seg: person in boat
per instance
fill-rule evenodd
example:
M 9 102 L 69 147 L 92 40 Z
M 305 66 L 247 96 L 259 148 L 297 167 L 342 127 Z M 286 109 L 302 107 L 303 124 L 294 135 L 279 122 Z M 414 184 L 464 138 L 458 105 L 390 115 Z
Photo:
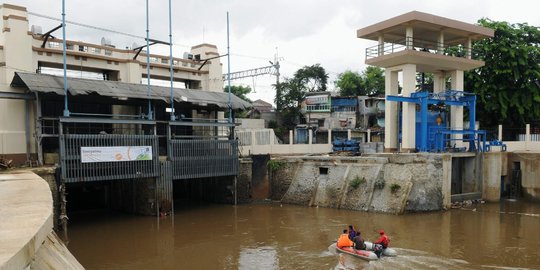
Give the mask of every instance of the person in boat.
M 344 228 L 343 232 L 338 239 L 337 244 L 336 244 L 338 248 L 351 247 L 355 244 L 349 239 L 348 230 Z
M 361 233 L 358 231 L 356 231 L 356 234 L 352 241 L 354 242 L 354 248 L 357 250 L 365 250 L 366 248 L 366 246 L 364 242 L 364 239 L 361 238 Z
M 379 232 L 380 236 L 378 240 L 374 243 L 377 244 L 382 245 L 383 249 L 386 249 L 389 245 L 390 240 L 388 236 L 385 234 L 384 230 L 381 229 Z
M 356 235 L 356 231 L 354 229 L 353 225 L 349 225 L 348 228 L 349 228 L 348 233 L 348 238 L 352 241 L 353 239 Z

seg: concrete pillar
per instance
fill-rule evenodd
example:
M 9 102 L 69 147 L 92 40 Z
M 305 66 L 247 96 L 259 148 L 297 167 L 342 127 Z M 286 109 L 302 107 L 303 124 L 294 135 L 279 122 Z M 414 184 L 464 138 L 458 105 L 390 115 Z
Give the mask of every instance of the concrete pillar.
M 468 37 L 467 42 L 466 50 L 467 54 L 467 58 L 470 59 L 472 58 L 472 42 L 471 37 Z
M 121 69 L 118 75 L 119 79 L 122 79 L 123 82 L 141 84 L 142 82 L 142 72 L 144 72 L 145 76 L 147 72 L 146 68 L 142 69 L 140 64 L 138 63 L 133 62 L 129 62 L 125 64 L 125 69 Z
M 351 136 L 352 138 L 351 133 L 351 129 L 348 129 L 347 132 L 347 140 L 351 140 Z
M 501 141 L 502 141 L 502 125 L 498 125 L 498 140 Z
M 443 198 L 443 207 L 448 210 L 451 206 L 451 193 L 452 171 L 452 158 L 451 154 L 445 154 L 443 155 L 442 156 L 442 187 L 441 191 Z
M 530 124 L 526 124 L 526 128 L 525 141 L 525 149 L 527 149 L 528 151 L 530 143 L 531 139 L 530 128 Z
M 330 128 L 328 131 L 328 144 L 332 144 L 332 131 Z
M 384 135 L 385 137 L 384 144 L 385 152 L 393 152 L 397 151 L 398 145 L 398 139 L 397 135 L 398 131 L 397 117 L 398 113 L 397 110 L 398 106 L 397 102 L 385 102 L 385 131 Z M 385 69 L 385 95 L 398 95 L 398 72 Z
M 451 129 L 456 130 L 463 130 L 463 106 L 451 106 L 451 115 L 450 117 Z M 464 87 L 463 70 L 455 70 L 451 72 L 451 90 L 463 91 Z M 464 137 L 460 134 L 458 135 L 454 135 L 453 138 L 458 140 L 455 142 L 457 147 L 461 147 L 463 145 L 462 141 L 458 141 Z
M 483 180 L 482 187 L 482 198 L 487 201 L 492 202 L 498 202 L 500 199 L 500 193 L 502 160 L 501 155 L 506 153 L 498 152 L 489 152 L 484 154 L 483 161 L 482 176 Z
M 378 54 L 379 56 L 384 55 L 384 36 L 383 34 L 379 34 L 378 39 Z
M 415 150 L 416 112 L 416 103 L 404 102 L 402 104 L 403 109 L 402 110 L 402 151 L 407 152 L 412 152 Z M 416 84 L 416 65 L 412 64 L 404 64 L 403 67 L 403 91 L 402 93 L 404 97 L 410 97 L 411 93 L 415 92 Z
M 371 129 L 367 129 L 367 143 L 370 143 L 371 141 Z
M 293 131 L 294 130 L 289 130 L 289 144 L 292 145 L 294 140 Z
M 313 133 L 312 129 L 309 129 L 308 132 L 308 143 L 311 145 L 313 141 Z
M 413 30 L 412 26 L 407 26 L 406 29 L 406 48 L 409 49 L 413 49 Z
M 434 93 L 438 93 L 442 92 L 446 90 L 446 74 L 443 72 L 435 72 L 437 73 L 433 73 L 434 87 Z
M 438 39 L 437 50 L 437 54 L 443 54 L 444 52 L 444 32 L 441 30 L 439 33 Z

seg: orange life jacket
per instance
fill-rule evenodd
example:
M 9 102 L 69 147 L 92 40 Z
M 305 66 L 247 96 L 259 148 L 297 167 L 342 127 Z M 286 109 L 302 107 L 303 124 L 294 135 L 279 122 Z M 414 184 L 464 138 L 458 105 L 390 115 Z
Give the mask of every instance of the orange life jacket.
M 341 234 L 337 242 L 337 247 L 340 248 L 353 246 L 353 242 L 349 239 L 348 234 L 344 233 L 346 234 Z

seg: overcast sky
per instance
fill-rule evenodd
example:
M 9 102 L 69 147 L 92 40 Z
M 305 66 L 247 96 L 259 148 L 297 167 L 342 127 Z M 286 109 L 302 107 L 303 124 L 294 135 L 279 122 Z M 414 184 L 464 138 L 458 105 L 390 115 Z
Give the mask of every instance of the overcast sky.
M 376 44 L 356 38 L 356 29 L 414 10 L 425 12 L 474 24 L 479 19 L 485 17 L 493 20 L 525 23 L 540 26 L 540 0 L 417 0 L 413 1 L 395 0 L 378 0 L 362 1 L 358 0 L 326 1 L 290 0 L 263 1 L 231 0 L 172 0 L 174 56 L 179 57 L 192 46 L 205 42 L 217 45 L 221 54 L 226 54 L 226 11 L 230 13 L 231 72 L 269 65 L 268 60 L 272 60 L 277 50 L 281 59 L 282 77 L 289 77 L 302 66 L 320 63 L 330 75 L 329 88 L 334 89 L 333 82 L 338 74 L 346 70 L 361 71 L 365 68 L 365 48 Z M 145 0 L 125 0 L 119 1 L 107 0 L 66 0 L 66 20 L 113 30 L 138 36 L 145 36 Z M 67 24 L 67 39 L 99 44 L 102 36 L 108 37 L 119 49 L 136 43 L 142 45 L 145 40 Z M 168 0 L 150 0 L 150 36 L 155 39 L 168 40 Z M 29 12 L 61 19 L 61 0 L 12 0 L 7 3 L 25 6 Z M 261 99 L 273 103 L 274 93 L 270 85 L 275 81 L 274 77 L 264 76 L 253 79 L 244 79 L 232 83 L 253 86 L 257 92 L 249 95 L 252 100 Z M 30 15 L 30 23 L 42 26 L 44 32 L 58 25 L 57 21 Z M 155 46 L 151 51 L 168 55 L 168 47 Z M 227 61 L 223 58 L 223 72 L 227 73 Z M 61 37 L 60 31 L 56 36 Z

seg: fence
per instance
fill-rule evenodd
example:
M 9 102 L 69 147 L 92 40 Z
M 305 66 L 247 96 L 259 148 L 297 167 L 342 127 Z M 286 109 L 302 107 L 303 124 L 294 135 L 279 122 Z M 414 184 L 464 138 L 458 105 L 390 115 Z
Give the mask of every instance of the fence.
M 173 175 L 173 179 L 185 179 L 209 177 L 228 176 L 237 175 L 239 170 L 238 147 L 238 142 L 235 140 L 179 140 L 173 139 L 169 141 L 170 152 L 169 150 L 169 156 L 171 163 Z
M 108 180 L 155 177 L 159 175 L 158 142 L 157 136 L 153 135 L 130 135 L 108 134 L 95 134 L 91 135 L 83 134 L 65 134 L 60 136 L 60 153 L 62 169 L 62 177 L 67 182 L 78 182 Z M 81 163 L 81 147 L 109 147 L 112 146 L 152 146 L 153 160 L 116 161 L 110 162 L 99 162 Z

